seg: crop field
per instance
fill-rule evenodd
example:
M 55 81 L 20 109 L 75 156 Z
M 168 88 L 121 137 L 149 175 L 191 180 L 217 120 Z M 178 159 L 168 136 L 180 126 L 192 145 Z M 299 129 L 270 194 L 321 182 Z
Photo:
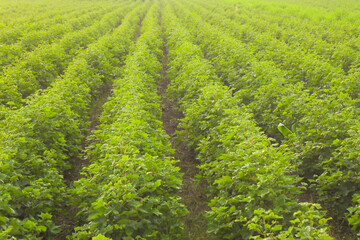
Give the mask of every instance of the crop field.
M 149 239 L 176 240 L 274 239 L 299 240 L 360 240 L 360 2 L 356 0 L 98 0 L 0 0 L 0 240 L 76 239 L 115 240 Z

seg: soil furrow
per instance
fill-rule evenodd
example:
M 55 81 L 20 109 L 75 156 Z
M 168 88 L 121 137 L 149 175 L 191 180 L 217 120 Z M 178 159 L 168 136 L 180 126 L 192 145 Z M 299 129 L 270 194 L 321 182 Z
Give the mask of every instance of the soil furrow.
M 207 183 L 198 181 L 195 176 L 199 173 L 199 169 L 197 167 L 199 163 L 196 159 L 195 153 L 187 148 L 185 143 L 177 136 L 177 132 L 181 131 L 178 126 L 181 120 L 184 116 L 183 114 L 172 100 L 167 94 L 167 90 L 170 80 L 167 74 L 168 68 L 168 52 L 166 46 L 166 40 L 164 40 L 163 53 L 164 57 L 161 81 L 158 88 L 158 93 L 161 97 L 162 117 L 163 125 L 166 132 L 169 135 L 172 146 L 175 151 L 174 157 L 177 161 L 183 175 L 183 181 L 181 194 L 180 194 L 189 212 L 183 219 L 185 226 L 185 233 L 182 239 L 187 239 L 191 240 L 196 239 L 210 239 L 206 232 L 207 228 L 207 222 L 204 216 L 205 211 L 208 209 L 206 202 L 206 196 L 205 191 Z

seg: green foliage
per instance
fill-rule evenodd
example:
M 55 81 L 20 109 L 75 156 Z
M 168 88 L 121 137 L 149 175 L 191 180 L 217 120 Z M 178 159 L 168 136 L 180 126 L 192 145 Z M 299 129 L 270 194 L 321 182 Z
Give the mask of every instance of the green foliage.
M 294 220 L 291 220 L 292 226 L 286 229 L 283 229 L 283 225 L 281 222 L 282 217 L 275 214 L 272 210 L 266 211 L 262 209 L 254 211 L 255 215 L 247 224 L 249 229 L 259 233 L 259 235 L 251 238 L 252 239 L 286 239 L 290 240 L 299 239 L 315 239 L 328 240 L 333 239 L 325 232 L 323 227 L 325 227 L 327 219 L 323 219 L 323 214 L 316 210 L 321 208 L 316 204 L 303 203 L 301 204 L 302 210 L 294 213 Z
M 80 208 L 74 239 L 175 239 L 181 237 L 183 226 L 179 219 L 187 212 L 179 197 L 182 176 L 170 155 L 174 152 L 162 127 L 159 98 L 156 94 L 163 56 L 162 25 L 166 38 L 170 61 L 168 75 L 172 82 L 169 91 L 185 114 L 179 134 L 201 161 L 201 175 L 209 183 L 210 209 L 207 213 L 209 232 L 221 239 L 329 239 L 326 215 L 317 204 L 299 203 L 295 197 L 304 189 L 298 185 L 302 175 L 309 182 L 318 199 L 339 223 L 346 219 L 358 237 L 360 225 L 359 128 L 359 50 L 357 5 L 352 1 L 344 2 L 340 10 L 336 1 L 329 1 L 325 7 L 318 1 L 305 1 L 300 4 L 292 0 L 248 1 L 233 1 L 198 0 L 129 2 L 50 2 L 39 1 L 1 1 L 0 29 L 0 239 L 50 239 L 62 230 L 53 223 L 61 208 L 73 202 Z M 105 105 L 99 128 L 92 137 L 94 141 L 87 151 L 93 163 L 83 170 L 83 178 L 76 182 L 71 194 L 64 182 L 64 171 L 70 169 L 75 156 L 81 155 L 81 142 L 89 124 L 88 114 L 92 103 L 114 78 L 114 94 Z M 135 31 L 140 24 L 140 36 Z M 132 44 L 136 35 L 138 43 Z
M 260 131 L 252 119 L 252 115 L 247 109 L 238 106 L 238 98 L 232 96 L 230 89 L 222 85 L 219 80 L 214 74 L 208 61 L 204 60 L 200 49 L 192 43 L 190 37 L 181 37 L 184 32 L 183 27 L 171 16 L 171 11 L 168 7 L 165 12 L 170 12 L 166 15 L 169 41 L 170 71 L 178 72 L 182 75 L 172 75 L 172 85 L 169 92 L 179 99 L 180 106 L 184 111 L 185 117 L 180 125 L 185 142 L 197 152 L 197 158 L 203 163 L 200 167 L 202 176 L 210 183 L 209 190 L 211 210 L 207 211 L 206 216 L 208 220 L 208 232 L 216 236 L 220 239 L 262 239 L 266 237 L 281 235 L 285 238 L 292 239 L 299 237 L 303 239 L 310 235 L 324 239 L 332 239 L 327 233 L 326 219 L 323 218 L 325 213 L 318 210 L 310 204 L 299 204 L 295 199 L 295 195 L 301 193 L 301 187 L 295 186 L 301 179 L 295 175 L 291 174 L 297 168 L 290 164 L 296 157 L 283 146 L 279 148 L 272 146 L 271 142 Z M 257 221 L 264 218 L 273 218 L 275 222 L 269 224 L 265 222 L 263 226 L 258 226 Z M 186 16 L 182 10 L 182 6 L 173 3 L 180 16 Z M 199 59 L 200 64 L 187 64 L 190 59 Z M 183 49 L 193 49 L 190 51 L 183 51 Z M 175 36 L 178 31 L 179 35 Z
M 70 168 L 73 159 L 80 154 L 81 140 L 88 125 L 88 111 L 92 101 L 98 96 L 100 90 L 114 75 L 118 62 L 111 59 L 115 54 L 119 56 L 128 52 L 132 40 L 135 34 L 135 27 L 140 20 L 141 14 L 145 9 L 139 7 L 126 17 L 123 25 L 90 46 L 74 61 L 63 76 L 58 78 L 50 88 L 31 96 L 28 100 L 27 105 L 17 110 L 3 110 L 2 114 L 0 142 L 2 147 L 0 152 L 1 160 L 0 164 L 1 198 L 2 205 L 0 209 L 2 234 L 3 239 L 19 238 L 34 239 L 49 238 L 59 232 L 59 228 L 55 226 L 51 216 L 58 215 L 58 211 L 65 205 L 70 203 L 70 196 L 63 179 L 64 171 Z M 128 47 L 118 48 L 112 48 L 110 44 L 123 42 Z M 105 50 L 106 54 L 101 54 Z
M 108 238 L 101 234 L 97 235 L 97 236 L 92 238 L 92 240 L 109 240 L 112 238 Z
M 72 28 L 66 28 L 66 34 L 63 38 L 56 42 L 51 44 L 42 43 L 34 51 L 26 52 L 21 59 L 11 64 L 4 67 L 3 73 L 0 77 L 0 90 L 1 88 L 0 101 L 1 104 L 21 106 L 22 99 L 31 95 L 36 91 L 40 89 L 45 89 L 51 85 L 61 74 L 63 74 L 75 56 L 91 43 L 95 41 L 112 29 L 117 26 L 126 13 L 128 9 L 132 7 L 131 3 L 126 6 L 109 13 L 102 15 L 105 12 L 101 12 L 92 18 L 87 17 L 83 29 L 74 32 Z M 104 51 L 105 54 L 110 51 Z M 97 19 L 98 22 L 94 23 Z
M 357 236 L 360 236 L 360 196 L 357 194 L 355 194 L 353 198 L 354 205 L 355 206 L 348 208 L 349 213 L 347 215 L 348 220 L 354 231 L 357 232 Z
M 357 69 L 358 55 L 355 40 L 351 34 L 353 26 L 323 22 L 315 25 L 311 22 L 301 24 L 296 18 L 289 19 L 287 9 L 279 9 L 279 18 L 272 14 L 265 14 L 266 10 L 245 2 L 239 3 L 242 7 L 238 13 L 234 12 L 234 6 L 231 0 L 220 5 L 216 2 L 184 1 L 174 3 L 177 14 L 192 34 L 191 38 L 200 45 L 206 56 L 214 67 L 215 73 L 225 85 L 229 86 L 240 104 L 247 105 L 261 129 L 270 137 L 281 143 L 288 145 L 295 157 L 290 161 L 297 166 L 296 172 L 313 183 L 311 187 L 328 209 L 332 212 L 339 223 L 344 220 L 347 209 L 352 206 L 353 194 L 359 191 L 357 172 L 358 160 L 355 149 L 358 136 L 354 134 L 358 129 L 358 96 L 357 87 L 358 73 Z M 278 128 L 279 123 L 296 128 L 295 134 L 285 138 Z M 345 42 L 344 38 L 349 39 L 351 47 Z M 324 32 L 324 37 L 318 36 L 319 32 Z M 190 5 L 191 9 L 184 7 L 185 3 Z
M 156 92 L 161 66 L 160 61 L 163 53 L 158 50 L 162 47 L 161 32 L 159 24 L 159 2 L 151 7 L 142 23 L 142 34 L 137 41 L 133 51 L 126 59 L 122 77 L 114 82 L 114 95 L 104 106 L 104 111 L 102 115 L 99 130 L 95 131 L 94 142 L 88 151 L 93 163 L 83 170 L 84 177 L 75 183 L 75 193 L 78 197 L 77 204 L 80 209 L 79 218 L 84 224 L 76 228 L 72 239 L 88 239 L 99 234 L 115 239 L 178 239 L 181 235 L 184 227 L 179 218 L 188 213 L 185 207 L 180 201 L 179 192 L 182 181 L 182 175 L 175 165 L 175 161 L 169 156 L 173 151 L 167 136 L 162 126 L 159 97 Z

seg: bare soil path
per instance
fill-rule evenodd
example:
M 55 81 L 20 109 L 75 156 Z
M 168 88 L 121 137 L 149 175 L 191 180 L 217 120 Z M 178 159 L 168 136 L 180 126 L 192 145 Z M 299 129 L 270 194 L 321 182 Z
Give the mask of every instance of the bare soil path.
M 161 81 L 158 87 L 158 93 L 161 97 L 162 117 L 163 125 L 166 132 L 170 137 L 172 147 L 175 151 L 174 158 L 179 161 L 178 165 L 184 175 L 181 194 L 180 194 L 189 212 L 183 219 L 185 226 L 185 236 L 181 239 L 186 240 L 192 240 L 211 239 L 206 232 L 207 226 L 207 222 L 204 216 L 205 211 L 208 209 L 206 202 L 207 197 L 204 191 L 206 188 L 206 184 L 195 179 L 195 177 L 199 172 L 198 166 L 199 162 L 196 158 L 195 153 L 189 150 L 177 135 L 177 132 L 182 131 L 178 127 L 180 120 L 184 117 L 182 112 L 177 107 L 175 103 L 168 96 L 166 91 L 170 82 L 170 80 L 167 74 L 168 68 L 168 51 L 166 47 L 166 42 L 164 39 L 163 53 L 164 57 Z

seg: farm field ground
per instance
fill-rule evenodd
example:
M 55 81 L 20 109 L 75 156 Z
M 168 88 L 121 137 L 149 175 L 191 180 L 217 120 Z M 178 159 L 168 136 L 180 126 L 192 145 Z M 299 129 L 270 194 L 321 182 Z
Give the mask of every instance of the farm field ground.
M 132 0 L 52 0 L 0 0 L 0 240 L 27 239 L 95 239 L 232 240 L 251 239 L 354 240 L 360 238 L 360 2 L 353 0 Z

